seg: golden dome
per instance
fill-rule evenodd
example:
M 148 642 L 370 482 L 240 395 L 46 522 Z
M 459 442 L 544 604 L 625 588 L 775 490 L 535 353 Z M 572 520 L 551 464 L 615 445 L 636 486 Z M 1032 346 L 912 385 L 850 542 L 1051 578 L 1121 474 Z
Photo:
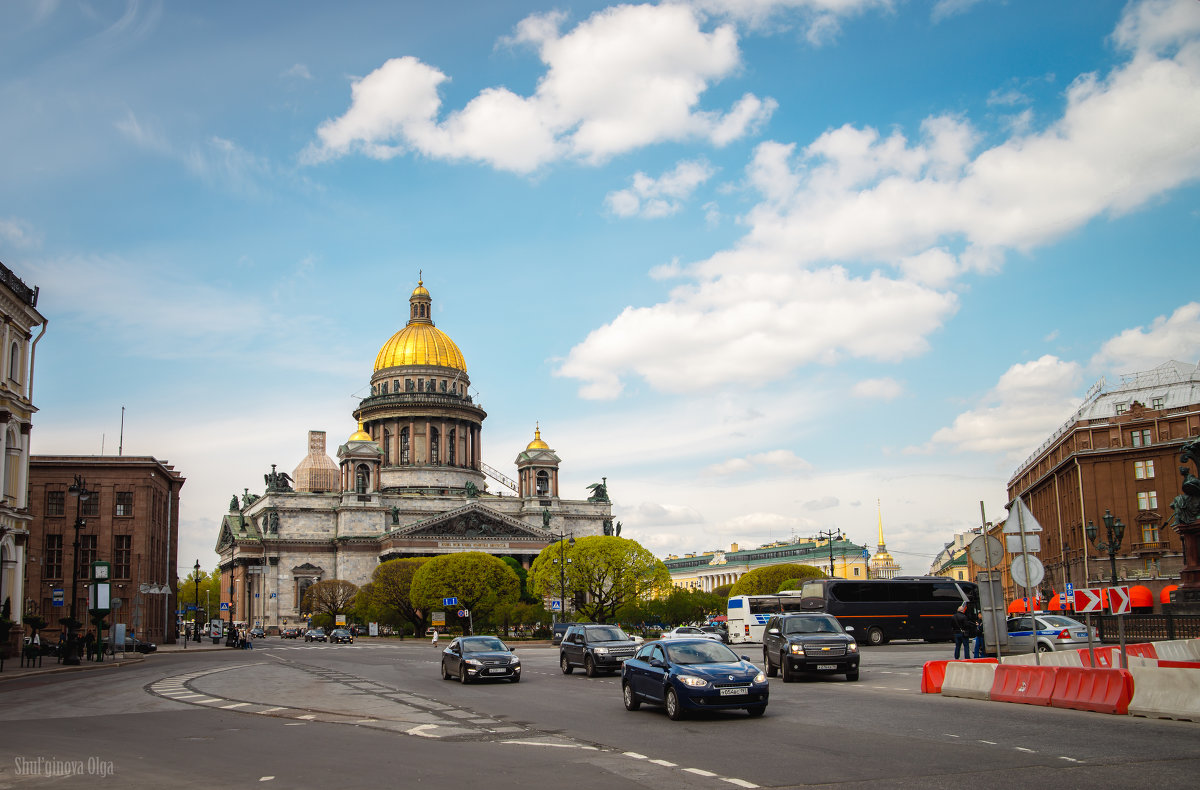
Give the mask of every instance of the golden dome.
M 535 428 L 535 438 L 527 446 L 526 450 L 533 450 L 537 449 L 544 450 L 552 449 L 540 438 L 540 427 Z
M 405 327 L 390 338 L 379 351 L 374 366 L 376 372 L 389 367 L 427 365 L 447 367 L 463 371 L 467 370 L 465 360 L 457 345 L 443 332 L 435 327 L 431 317 L 431 297 L 420 281 L 410 297 L 410 319 Z
M 372 437 L 364 429 L 361 419 L 358 423 L 358 430 L 350 436 L 348 440 L 349 442 L 360 441 L 372 441 Z

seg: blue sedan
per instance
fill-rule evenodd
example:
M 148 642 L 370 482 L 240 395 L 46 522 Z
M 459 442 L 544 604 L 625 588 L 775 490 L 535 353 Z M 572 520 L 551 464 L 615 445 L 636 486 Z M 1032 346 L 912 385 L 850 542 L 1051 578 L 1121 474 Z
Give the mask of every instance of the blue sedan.
M 748 658 L 740 657 L 720 642 L 702 638 L 650 642 L 639 649 L 635 656 L 624 663 L 622 669 L 622 691 L 626 710 L 635 711 L 644 703 L 663 705 L 671 720 L 680 720 L 690 711 L 744 708 L 752 716 L 762 716 L 768 704 L 769 688 L 766 676 Z

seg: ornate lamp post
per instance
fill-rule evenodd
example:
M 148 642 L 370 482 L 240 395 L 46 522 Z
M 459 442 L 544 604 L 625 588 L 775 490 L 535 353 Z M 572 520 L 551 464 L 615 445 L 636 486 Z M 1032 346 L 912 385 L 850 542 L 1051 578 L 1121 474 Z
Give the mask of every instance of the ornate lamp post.
M 195 600 L 195 616 L 194 614 L 195 623 L 194 628 L 197 643 L 201 642 L 199 620 L 199 599 L 198 594 L 200 566 L 199 560 L 197 559 L 194 566 Z
M 565 593 L 565 564 L 571 560 L 564 560 L 564 539 L 567 539 L 569 534 L 569 546 L 573 548 L 575 541 L 572 533 L 558 532 L 560 533 L 552 533 L 559 539 L 559 557 L 555 562 L 559 565 L 560 587 L 560 604 L 564 617 L 566 612 Z
M 1123 538 L 1125 526 L 1119 518 L 1114 518 L 1107 508 L 1103 517 L 1106 534 L 1106 541 L 1098 541 L 1098 528 L 1090 519 L 1085 528 L 1085 532 L 1089 541 L 1100 551 L 1108 554 L 1110 562 L 1111 578 L 1111 587 L 1116 587 L 1118 583 L 1115 556 Z M 1124 670 L 1128 665 L 1125 643 L 1124 616 L 1117 616 L 1118 627 L 1121 650 L 1121 666 Z M 1109 597 L 1110 613 L 1113 607 L 1113 599 L 1111 593 Z
M 832 578 L 835 576 L 833 542 L 836 540 L 843 540 L 844 537 L 838 528 L 837 530 L 819 531 L 815 539 L 827 538 L 829 553 L 829 577 Z
M 1117 586 L 1118 579 L 1115 558 L 1116 553 L 1122 541 L 1125 528 L 1119 517 L 1114 518 L 1107 508 L 1103 517 L 1106 533 L 1106 541 L 1098 542 L 1098 528 L 1090 519 L 1085 528 L 1085 532 L 1089 541 L 1093 543 L 1098 551 L 1107 553 L 1110 559 L 1111 579 L 1112 586 Z
M 227 629 L 226 646 L 232 647 L 236 644 L 233 626 L 235 613 L 234 600 L 235 586 L 233 576 L 233 569 L 231 565 L 230 572 L 229 603 L 229 621 Z
M 73 525 L 75 533 L 73 545 L 72 596 L 71 602 L 65 655 L 62 662 L 66 665 L 80 665 L 80 661 L 77 631 L 77 609 L 80 544 L 80 530 L 87 525 L 81 514 L 82 503 L 87 501 L 92 493 L 86 488 L 86 483 L 80 475 L 74 475 L 74 481 L 68 489 L 69 493 L 76 497 L 77 507 L 77 516 Z

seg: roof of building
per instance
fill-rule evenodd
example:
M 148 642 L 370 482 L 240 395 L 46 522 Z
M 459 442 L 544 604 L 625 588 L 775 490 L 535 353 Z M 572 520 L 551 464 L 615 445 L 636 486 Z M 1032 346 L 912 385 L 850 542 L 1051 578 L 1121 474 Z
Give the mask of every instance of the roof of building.
M 387 368 L 401 366 L 441 366 L 466 372 L 467 368 L 462 352 L 450 337 L 435 327 L 431 317 L 431 299 L 428 291 L 420 282 L 410 297 L 411 316 L 406 326 L 390 338 L 381 348 L 377 356 L 374 367 L 376 372 Z M 423 306 L 423 310 L 416 309 L 418 305 Z
M 714 564 L 745 565 L 771 565 L 793 562 L 818 565 L 828 562 L 830 547 L 828 542 L 822 541 L 803 540 L 789 543 L 781 542 L 744 550 L 709 553 L 699 556 L 688 556 L 664 560 L 669 570 L 679 570 L 690 567 L 700 567 Z M 834 556 L 839 558 L 849 555 L 861 556 L 864 547 L 847 540 L 834 540 L 833 545 Z

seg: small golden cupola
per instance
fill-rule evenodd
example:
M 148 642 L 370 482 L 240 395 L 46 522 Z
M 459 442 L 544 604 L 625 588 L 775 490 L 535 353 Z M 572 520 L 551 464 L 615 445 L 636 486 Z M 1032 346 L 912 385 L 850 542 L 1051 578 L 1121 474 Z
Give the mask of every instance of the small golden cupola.
M 435 326 L 432 317 L 432 301 L 429 292 L 420 279 L 410 298 L 410 317 L 405 327 L 391 337 L 378 352 L 374 367 L 375 372 L 394 367 L 413 366 L 438 366 L 466 372 L 467 368 L 463 355 L 453 340 Z
M 548 505 L 550 500 L 559 498 L 559 465 L 561 460 L 540 436 L 540 424 L 536 424 L 534 438 L 517 457 L 516 462 L 518 473 L 518 495 L 524 498 L 536 498 L 545 500 Z

